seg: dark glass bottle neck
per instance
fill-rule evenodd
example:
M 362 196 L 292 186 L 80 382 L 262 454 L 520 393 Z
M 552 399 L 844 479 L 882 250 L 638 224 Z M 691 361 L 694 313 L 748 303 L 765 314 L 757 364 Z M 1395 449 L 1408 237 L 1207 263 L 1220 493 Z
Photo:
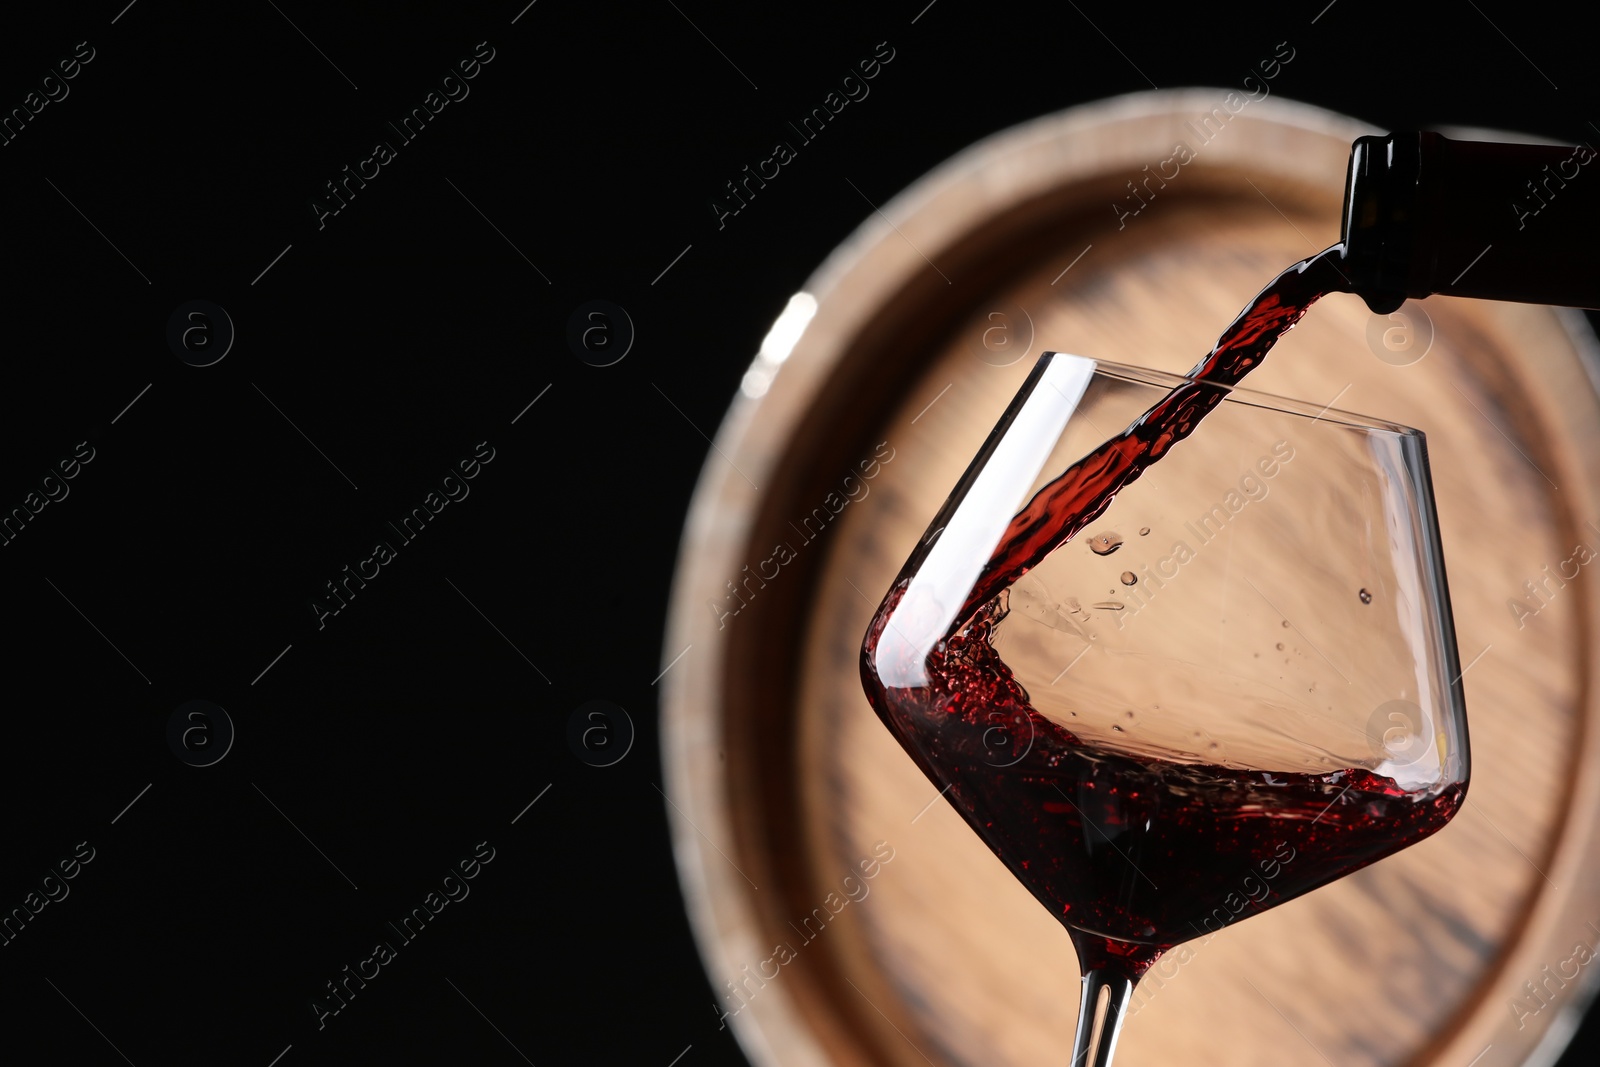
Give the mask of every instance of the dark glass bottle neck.
M 1421 134 L 1398 133 L 1386 137 L 1370 136 L 1358 138 L 1352 145 L 1345 190 L 1342 236 L 1346 274 L 1352 285 L 1377 314 L 1395 310 L 1408 296 L 1427 295 L 1415 293 L 1411 278 L 1417 204 L 1417 181 L 1420 168 Z
M 1343 226 L 1344 268 L 1352 288 L 1377 312 L 1393 311 L 1404 299 L 1439 294 L 1591 308 L 1600 306 L 1600 173 L 1588 174 L 1596 150 L 1587 145 L 1565 146 L 1456 141 L 1431 132 L 1412 131 L 1360 138 L 1353 143 L 1346 183 Z

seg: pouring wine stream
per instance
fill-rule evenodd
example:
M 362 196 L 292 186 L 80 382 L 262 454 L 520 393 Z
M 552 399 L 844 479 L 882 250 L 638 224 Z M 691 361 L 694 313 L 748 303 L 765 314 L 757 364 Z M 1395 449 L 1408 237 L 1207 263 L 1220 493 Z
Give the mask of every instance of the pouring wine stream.
M 1317 299 L 1330 293 L 1350 291 L 1339 266 L 1344 245 L 1338 244 L 1290 267 L 1270 283 L 1221 335 L 1213 350 L 1186 375 L 1193 381 L 1177 388 L 1135 422 L 1039 491 L 1013 520 L 956 618 L 962 621 L 1101 515 L 1117 494 L 1194 430 L 1202 418 L 1259 362 L 1278 339 L 1293 327 Z

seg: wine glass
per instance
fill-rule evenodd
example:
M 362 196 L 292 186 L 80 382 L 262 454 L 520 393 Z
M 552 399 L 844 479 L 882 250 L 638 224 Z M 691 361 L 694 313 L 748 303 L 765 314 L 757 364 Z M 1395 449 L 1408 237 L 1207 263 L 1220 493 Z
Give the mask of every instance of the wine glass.
M 1442 827 L 1463 804 L 1470 768 L 1461 680 L 1423 434 L 1399 425 L 1186 377 L 1045 352 L 910 557 L 871 623 L 861 653 L 862 680 L 873 709 L 956 810 L 1071 935 L 1084 977 L 1072 1067 L 1108 1067 L 1134 984 L 1165 950 L 1305 893 L 1419 841 Z

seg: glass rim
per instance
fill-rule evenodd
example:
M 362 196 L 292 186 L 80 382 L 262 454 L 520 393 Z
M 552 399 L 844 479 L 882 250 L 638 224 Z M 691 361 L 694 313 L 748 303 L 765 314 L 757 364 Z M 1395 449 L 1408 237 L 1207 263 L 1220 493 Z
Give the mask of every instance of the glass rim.
M 1351 428 L 1425 440 L 1425 432 L 1403 424 L 1334 407 L 1330 404 L 1320 407 L 1312 403 L 1244 387 L 1197 379 L 1190 375 L 1114 362 L 1057 350 L 1046 350 L 1040 354 L 1040 361 L 1061 356 L 1086 360 L 1095 364 L 1095 373 L 1136 384 L 1155 386 L 1170 391 L 1184 383 L 1224 393 L 1223 402 L 1237 403 Z

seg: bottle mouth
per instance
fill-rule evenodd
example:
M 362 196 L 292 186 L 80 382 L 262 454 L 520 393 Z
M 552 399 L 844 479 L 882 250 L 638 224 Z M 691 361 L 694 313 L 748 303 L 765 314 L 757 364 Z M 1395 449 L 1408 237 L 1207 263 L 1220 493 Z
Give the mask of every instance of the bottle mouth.
M 1359 137 L 1353 142 L 1347 174 L 1341 236 L 1342 258 L 1354 280 L 1353 287 L 1374 313 L 1387 314 L 1399 308 L 1409 294 L 1423 141 L 1439 135 L 1416 131 Z

